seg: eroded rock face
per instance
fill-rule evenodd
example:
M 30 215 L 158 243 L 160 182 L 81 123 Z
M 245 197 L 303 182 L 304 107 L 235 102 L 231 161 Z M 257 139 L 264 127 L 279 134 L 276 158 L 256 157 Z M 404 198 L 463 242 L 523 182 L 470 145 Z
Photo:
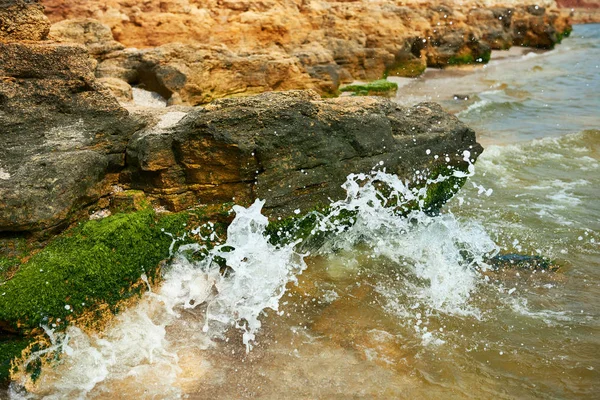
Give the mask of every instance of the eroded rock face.
M 261 52 L 236 54 L 221 46 L 168 44 L 157 48 L 141 51 L 129 49 L 108 54 L 98 65 L 96 75 L 101 78 L 114 77 L 159 93 L 173 104 L 189 104 L 193 105 L 207 103 L 216 98 L 240 95 L 256 94 L 271 90 L 289 90 L 295 88 L 310 88 L 314 86 L 311 77 L 304 70 L 297 59 L 284 53 L 275 53 Z
M 296 208 L 304 212 L 343 196 L 342 184 L 349 173 L 369 172 L 374 167 L 384 168 L 408 180 L 418 170 L 424 173 L 451 165 L 465 167 L 463 151 L 469 150 L 474 161 L 482 149 L 476 141 L 474 132 L 432 102 L 408 108 L 402 107 L 386 99 L 367 97 L 322 100 L 316 92 L 306 91 L 279 92 L 273 92 L 251 97 L 215 101 L 207 107 L 162 115 L 158 124 L 134 135 L 127 151 L 127 169 L 121 174 L 121 182 L 131 188 L 144 190 L 170 209 L 182 209 L 198 203 L 209 204 L 228 202 L 248 203 L 257 198 L 266 200 L 265 208 L 271 215 L 290 216 Z
M 108 53 L 115 51 L 121 50 L 125 47 L 113 39 L 112 33 L 109 27 L 96 20 L 90 19 L 76 19 L 74 20 L 68 20 L 59 22 L 52 25 L 49 32 L 49 38 L 55 41 L 77 43 L 84 45 L 90 54 L 99 60 Z
M 7 41 L 30 40 L 37 41 L 46 39 L 50 28 L 50 23 L 48 19 L 44 14 L 44 7 L 36 0 L 0 0 L 0 41 Z
M 512 0 L 479 2 L 469 1 L 460 3 L 387 1 L 341 1 L 271 0 L 265 1 L 231 0 L 150 0 L 143 3 L 119 0 L 74 1 L 43 0 L 52 21 L 59 21 L 69 18 L 95 18 L 110 28 L 116 40 L 131 49 L 99 56 L 98 76 L 120 78 L 131 84 L 153 85 L 167 97 L 176 95 L 172 102 L 193 105 L 205 103 L 217 98 L 253 94 L 268 90 L 313 89 L 324 95 L 335 95 L 340 84 L 358 80 L 375 80 L 387 76 L 418 76 L 427 66 L 435 67 L 488 61 L 491 49 L 505 49 L 515 44 L 546 48 L 554 46 L 569 27 L 566 15 L 560 13 L 550 0 L 529 6 Z M 72 26 L 77 22 L 60 22 Z
M 384 168 L 406 179 L 413 178 L 417 169 L 424 176 L 447 165 L 465 167 L 463 151 L 469 150 L 473 161 L 481 151 L 473 131 L 434 104 L 421 104 L 411 108 L 402 107 L 386 99 L 366 97 L 322 100 L 315 91 L 270 92 L 255 96 L 217 101 L 203 108 L 173 107 L 158 109 L 137 108 L 131 116 L 91 77 L 92 63 L 81 46 L 13 44 L 1 46 L 0 93 L 0 121 L 6 128 L 1 132 L 4 145 L 0 150 L 0 232 L 25 232 L 58 229 L 79 216 L 82 209 L 99 207 L 99 200 L 110 193 L 109 185 L 119 182 L 123 188 L 143 190 L 155 204 L 177 211 L 199 204 L 248 203 L 257 198 L 265 199 L 267 212 L 274 216 L 290 216 L 298 209 L 306 211 L 342 197 L 344 193 L 340 187 L 349 173 L 369 172 L 373 167 Z M 44 76 L 30 63 L 42 55 L 48 63 Z M 21 62 L 11 64 L 9 55 Z
M 96 63 L 81 46 L 38 43 L 0 43 L 0 142 L 0 232 L 36 231 L 56 227 L 72 219 L 83 206 L 95 202 L 106 193 L 105 178 L 108 173 L 117 171 L 124 166 L 124 152 L 129 138 L 138 125 L 103 86 L 97 84 L 93 73 Z

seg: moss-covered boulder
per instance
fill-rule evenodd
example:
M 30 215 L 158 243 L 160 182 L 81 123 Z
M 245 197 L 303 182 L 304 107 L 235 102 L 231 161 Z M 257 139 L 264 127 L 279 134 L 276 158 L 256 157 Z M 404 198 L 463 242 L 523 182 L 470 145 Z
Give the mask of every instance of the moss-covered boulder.
M 158 263 L 169 256 L 169 249 L 173 239 L 164 232 L 181 233 L 185 219 L 184 215 L 157 217 L 151 209 L 129 214 L 118 214 L 104 219 L 88 221 L 58 237 L 42 250 L 17 266 L 10 279 L 3 281 L 0 287 L 0 327 L 7 331 L 28 333 L 44 324 L 59 325 L 100 304 L 114 306 L 125 297 L 132 295 L 136 291 L 131 289 L 144 273 L 151 278 L 156 276 Z
M 215 221 L 209 229 L 216 230 L 222 235 L 225 225 L 231 218 L 228 212 L 230 204 L 219 207 L 193 209 L 174 214 L 157 214 L 147 206 L 140 210 L 128 213 L 119 213 L 102 219 L 86 221 L 66 231 L 51 241 L 42 250 L 34 250 L 30 255 L 22 252 L 31 250 L 25 244 L 15 251 L 19 256 L 0 257 L 0 382 L 8 378 L 11 360 L 20 357 L 22 351 L 37 340 L 35 336 L 41 333 L 43 325 L 60 331 L 71 323 L 95 328 L 97 323 L 106 320 L 147 290 L 147 282 L 156 283 L 160 280 L 161 261 L 168 259 L 181 243 L 189 243 L 195 240 L 187 227 L 198 227 L 209 219 Z

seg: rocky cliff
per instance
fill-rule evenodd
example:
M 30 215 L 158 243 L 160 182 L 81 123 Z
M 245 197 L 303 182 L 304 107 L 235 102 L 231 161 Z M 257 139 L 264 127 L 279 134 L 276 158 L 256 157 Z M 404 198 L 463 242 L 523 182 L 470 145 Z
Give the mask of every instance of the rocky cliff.
M 97 77 L 118 78 L 132 85 L 141 85 L 160 93 L 174 104 L 200 105 L 217 98 L 254 94 L 269 90 L 312 89 L 323 95 L 336 95 L 341 84 L 357 80 L 374 80 L 386 76 L 417 76 L 427 67 L 444 67 L 450 65 L 488 62 L 491 49 L 505 49 L 513 45 L 552 48 L 570 29 L 566 15 L 560 13 L 551 1 L 526 4 L 514 1 L 408 2 L 404 1 L 210 0 L 152 0 L 141 3 L 121 0 L 69 1 L 43 0 L 48 17 L 54 22 L 50 37 L 63 41 L 74 41 L 87 45 L 99 62 L 96 72 Z M 96 20 L 110 28 L 115 40 L 127 48 L 119 50 L 105 28 L 98 28 L 90 19 Z M 99 42 L 111 43 L 99 46 L 115 50 L 98 52 Z
M 26 347 L 41 324 L 67 324 L 78 318 L 98 319 L 105 312 L 117 312 L 123 300 L 146 288 L 139 275 L 160 279 L 159 262 L 169 256 L 174 242 L 165 232 L 180 236 L 186 224 L 207 216 L 198 204 L 249 203 L 258 198 L 266 200 L 266 212 L 275 217 L 295 216 L 342 197 L 340 186 L 348 174 L 383 168 L 422 190 L 422 202 L 405 207 L 436 211 L 464 183 L 465 173 L 482 151 L 472 130 L 434 104 L 426 103 L 404 108 L 384 98 L 358 97 L 323 99 L 320 94 L 335 95 L 341 82 L 392 75 L 417 75 L 424 67 L 487 61 L 490 50 L 516 44 L 550 48 L 569 30 L 566 21 L 554 8 L 539 5 L 504 7 L 495 3 L 486 8 L 462 4 L 457 6 L 370 1 L 187 1 L 44 1 L 52 26 L 36 0 L 0 0 L 0 286 L 0 380 L 7 376 L 11 360 Z M 120 104 L 112 94 L 119 93 L 124 101 L 131 97 L 131 85 L 144 86 L 168 99 L 171 107 L 149 108 Z M 135 204 L 141 198 L 138 212 L 106 216 L 105 209 L 121 210 L 119 202 Z M 74 225 L 41 250 L 36 245 Z M 440 178 L 425 188 L 427 178 Z M 182 212 L 157 214 L 156 209 Z M 300 88 L 314 90 L 273 92 Z

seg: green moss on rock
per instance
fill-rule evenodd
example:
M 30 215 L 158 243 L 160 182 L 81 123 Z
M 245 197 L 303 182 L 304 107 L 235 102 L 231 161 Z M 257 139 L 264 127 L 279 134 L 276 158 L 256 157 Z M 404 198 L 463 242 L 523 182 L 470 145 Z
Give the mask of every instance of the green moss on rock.
M 419 209 L 428 214 L 438 214 L 440 210 L 460 189 L 465 183 L 467 178 L 460 178 L 453 175 L 453 171 L 459 170 L 466 173 L 466 165 L 460 164 L 449 169 L 447 165 L 437 165 L 427 174 L 427 178 L 415 183 L 411 188 L 419 190 L 425 186 L 425 195 L 418 201 L 403 202 L 398 204 L 390 199 L 385 206 L 395 208 L 400 215 L 407 215 L 412 211 Z M 270 236 L 271 244 L 285 244 L 301 240 L 301 250 L 307 250 L 320 247 L 332 232 L 324 232 L 316 229 L 322 215 L 327 215 L 333 210 L 328 206 L 319 206 L 314 210 L 301 216 L 292 216 L 282 220 L 270 222 L 265 233 Z M 329 220 L 339 229 L 350 228 L 355 222 L 357 211 L 341 210 L 341 212 Z M 387 194 L 391 192 L 390 187 L 382 186 L 377 188 L 383 196 L 387 198 Z M 431 183 L 431 182 L 443 177 L 439 182 Z
M 424 212 L 437 214 L 443 205 L 447 203 L 460 189 L 466 181 L 466 178 L 461 178 L 450 175 L 448 177 L 448 170 L 444 170 L 443 168 L 439 168 L 430 173 L 430 179 L 434 180 L 441 175 L 446 177 L 446 179 L 440 182 L 427 184 L 426 195 L 424 199 Z
M 44 323 L 63 323 L 100 303 L 114 306 L 121 300 L 135 293 L 132 287 L 144 272 L 150 277 L 156 276 L 158 263 L 169 256 L 169 248 L 173 239 L 164 232 L 180 234 L 188 216 L 176 214 L 158 218 L 151 209 L 129 214 L 119 214 L 100 220 L 88 221 L 58 237 L 20 266 L 12 278 L 0 285 L 0 323 L 17 331 L 28 332 Z
M 363 84 L 348 85 L 341 88 L 340 89 L 341 92 L 351 92 L 355 95 L 363 96 L 370 95 L 389 95 L 393 94 L 397 91 L 398 87 L 396 83 L 388 81 L 385 79 L 378 80 Z
M 13 271 L 17 268 L 20 263 L 19 259 L 15 257 L 0 257 L 0 283 L 6 281 L 10 276 Z
M 563 39 L 569 37 L 572 31 L 572 28 L 567 28 L 565 31 L 557 33 L 557 38 L 556 43 L 559 44 L 561 43 Z
M 475 60 L 472 54 L 468 53 L 469 54 L 460 54 L 453 56 L 448 59 L 448 65 L 454 65 L 452 66 L 460 65 L 473 64 Z
M 11 363 L 13 359 L 21 356 L 23 350 L 28 347 L 32 339 L 26 338 L 0 337 L 0 382 L 4 382 L 9 379 L 12 366 Z
M 409 77 L 416 77 L 422 75 L 425 70 L 427 66 L 424 59 L 414 58 L 416 59 L 409 59 L 395 62 L 395 63 L 387 67 L 384 75 L 387 79 L 388 76 Z
M 487 50 L 482 54 L 480 58 L 481 60 L 477 62 L 480 62 L 486 64 L 490 62 L 492 52 L 491 50 Z

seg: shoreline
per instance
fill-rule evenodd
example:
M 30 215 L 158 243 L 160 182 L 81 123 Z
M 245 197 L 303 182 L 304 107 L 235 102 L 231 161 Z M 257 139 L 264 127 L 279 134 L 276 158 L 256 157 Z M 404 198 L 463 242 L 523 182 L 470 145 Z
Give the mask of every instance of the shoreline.
M 273 217 L 292 218 L 292 230 L 296 215 L 303 215 L 342 195 L 338 187 L 350 172 L 369 173 L 374 166 L 383 165 L 403 179 L 425 182 L 435 180 L 450 167 L 454 174 L 424 189 L 423 204 L 411 206 L 434 213 L 463 185 L 470 166 L 482 150 L 471 129 L 433 103 L 404 108 L 384 99 L 364 97 L 325 99 L 358 75 L 369 79 L 427 71 L 425 65 L 487 63 L 492 46 L 505 46 L 507 38 L 493 45 L 482 39 L 472 46 L 464 37 L 446 53 L 441 35 L 425 48 L 415 47 L 425 29 L 395 56 L 386 51 L 365 51 L 368 41 L 339 59 L 319 48 L 297 56 L 236 51 L 195 44 L 184 45 L 169 43 L 143 50 L 127 48 L 114 40 L 113 31 L 97 21 L 83 20 L 51 26 L 40 17 L 38 3 L 15 1 L 17 13 L 34 21 L 31 29 L 0 40 L 1 111 L 12 110 L 5 121 L 10 144 L 0 154 L 0 231 L 2 283 L 13 303 L 0 302 L 0 326 L 3 331 L 19 334 L 19 345 L 0 343 L 3 365 L 21 354 L 23 340 L 29 342 L 33 334 L 39 334 L 40 317 L 65 321 L 106 306 L 110 313 L 118 313 L 120 301 L 140 294 L 139 266 L 151 279 L 171 252 L 171 240 L 160 233 L 167 226 L 217 218 L 225 227 L 232 219 L 222 210 L 197 210 L 192 207 L 199 203 L 220 207 L 234 202 L 247 205 L 257 198 L 267 198 Z M 132 86 L 143 86 L 164 95 L 168 108 L 125 108 L 116 101 L 132 97 Z M 549 34 L 531 29 L 530 46 L 552 47 L 570 32 L 569 23 L 551 12 L 557 27 Z M 32 276 L 40 269 L 57 274 L 51 279 L 57 296 L 50 305 L 39 303 L 38 294 L 46 290 L 43 282 Z M 120 278 L 108 287 L 71 292 L 63 284 L 73 277 L 87 289 L 88 282 L 103 279 L 103 272 Z M 525 25 L 550 18 L 537 7 L 525 10 Z M 116 215 L 98 221 L 88 221 L 90 216 L 108 209 Z M 208 76 L 197 55 L 214 67 Z M 160 216 L 151 210 L 163 208 L 176 213 Z M 430 23 L 440 17 L 437 10 L 429 10 Z M 81 27 L 90 27 L 91 36 L 81 35 Z M 318 91 L 278 91 L 300 87 Z M 101 263 L 112 266 L 105 271 L 95 271 Z M 493 13 L 482 17 L 483 21 L 497 20 Z M 83 305 L 72 307 L 71 296 Z M 231 79 L 255 81 L 247 85 Z M 33 307 L 14 311 L 24 303 Z M 130 232 L 129 226 L 139 227 L 138 232 Z M 85 264 L 80 257 L 96 260 Z M 25 294 L 24 287 L 35 288 Z
M 218 98 L 245 96 L 273 90 L 311 89 L 326 97 L 336 97 L 341 87 L 353 81 L 373 81 L 392 76 L 417 77 L 428 67 L 443 68 L 447 66 L 488 63 L 491 50 L 509 48 L 516 45 L 549 49 L 560 43 L 571 31 L 569 17 L 548 1 L 541 6 L 508 1 L 491 3 L 463 2 L 456 5 L 418 2 L 338 2 L 316 1 L 299 4 L 277 0 L 268 3 L 208 1 L 201 6 L 169 1 L 159 7 L 156 0 L 148 2 L 143 11 L 111 0 L 105 0 L 102 6 L 89 7 L 87 2 L 78 1 L 57 5 L 55 0 L 43 0 L 52 21 L 49 37 L 62 42 L 75 42 L 86 46 L 98 63 L 95 74 L 118 96 L 130 97 L 130 86 L 138 86 L 160 93 L 170 105 L 201 105 Z

